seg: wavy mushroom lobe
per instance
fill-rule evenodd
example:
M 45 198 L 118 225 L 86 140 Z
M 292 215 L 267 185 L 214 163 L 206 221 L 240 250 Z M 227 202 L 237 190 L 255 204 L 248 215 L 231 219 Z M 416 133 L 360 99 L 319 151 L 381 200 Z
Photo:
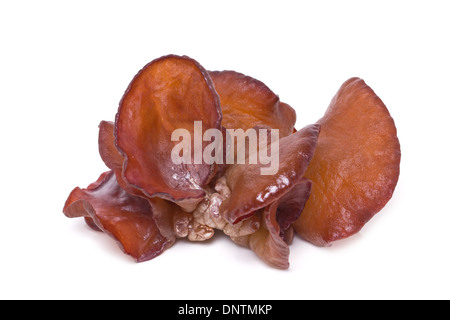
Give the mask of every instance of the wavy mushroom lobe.
M 189 133 L 190 144 L 193 151 L 195 146 L 194 139 L 196 135 L 202 140 L 204 132 L 209 129 L 221 129 L 221 121 L 222 117 L 219 98 L 209 75 L 199 63 L 189 57 L 170 55 L 155 60 L 146 65 L 135 77 L 130 84 L 121 101 L 115 124 L 116 147 L 126 160 L 123 166 L 123 178 L 134 187 L 139 189 L 149 197 L 158 196 L 182 204 L 190 201 L 189 209 L 192 210 L 205 194 L 204 187 L 211 179 L 215 171 L 215 165 L 205 163 L 202 158 L 197 162 L 192 151 L 189 163 L 175 164 L 171 158 L 172 150 L 179 141 L 172 141 L 172 135 L 175 130 L 179 129 Z M 201 129 L 194 131 L 196 121 L 201 121 Z M 206 142 L 201 142 L 201 152 L 206 148 Z
M 313 183 L 311 195 L 300 218 L 295 224 L 295 229 L 301 237 L 319 246 L 325 246 L 334 241 L 348 237 L 356 233 L 378 212 L 383 208 L 392 196 L 399 177 L 401 152 L 395 124 L 383 102 L 362 79 L 352 78 L 345 82 L 332 100 L 330 105 L 323 118 L 318 121 L 322 129 L 315 154 L 305 174 Z

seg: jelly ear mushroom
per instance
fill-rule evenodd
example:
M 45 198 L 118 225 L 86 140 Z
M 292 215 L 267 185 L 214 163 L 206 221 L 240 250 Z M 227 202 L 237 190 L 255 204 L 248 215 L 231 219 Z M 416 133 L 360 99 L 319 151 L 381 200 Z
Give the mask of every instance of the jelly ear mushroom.
M 122 168 L 124 160 L 123 156 L 119 153 L 114 143 L 114 122 L 106 121 L 101 121 L 99 125 L 99 138 L 98 136 L 99 151 L 100 155 L 106 166 L 110 169 L 118 168 Z
M 166 249 L 173 244 L 160 233 L 153 217 L 152 208 L 147 200 L 139 197 L 132 196 L 120 187 L 113 172 L 109 171 L 102 174 L 97 181 L 93 183 L 85 189 L 75 188 L 69 196 L 65 204 L 63 211 L 66 216 L 71 218 L 84 217 L 87 223 L 91 228 L 104 232 L 116 240 L 122 250 L 127 254 L 133 257 L 137 262 L 141 262 L 149 260 L 159 255 Z
M 273 142 L 270 146 L 272 158 L 278 161 L 276 170 L 273 174 L 261 175 L 261 169 L 267 165 L 259 164 L 249 164 L 248 161 L 244 164 L 234 164 L 226 171 L 225 175 L 229 187 L 231 191 L 231 196 L 222 204 L 221 209 L 224 217 L 228 222 L 233 224 L 249 217 L 256 211 L 269 205 L 282 197 L 298 184 L 302 181 L 303 176 L 310 161 L 313 157 L 320 131 L 320 125 L 316 124 L 308 126 L 297 132 L 279 140 L 279 148 L 272 148 Z
M 270 266 L 281 269 L 289 269 L 289 245 L 292 241 L 293 236 L 293 232 L 291 224 L 299 217 L 309 196 L 311 188 L 311 182 L 306 179 L 302 179 L 297 185 L 282 197 L 258 212 L 261 216 L 262 223 L 260 228 L 255 233 L 240 237 L 231 237 L 233 241 L 241 245 L 249 247 L 252 250 L 265 262 Z
M 174 164 L 171 158 L 171 151 L 178 142 L 171 140 L 173 132 L 177 129 L 187 130 L 191 135 L 191 145 L 194 145 L 194 121 L 202 121 L 201 136 L 208 129 L 221 129 L 221 121 L 222 117 L 219 98 L 208 72 L 197 62 L 189 57 L 170 55 L 154 60 L 144 67 L 135 77 L 130 84 L 121 101 L 116 118 L 115 127 L 116 147 L 125 159 L 122 176 L 132 186 L 139 189 L 148 197 L 157 196 L 175 202 L 188 210 L 193 210 L 198 202 L 205 196 L 204 187 L 211 179 L 215 172 L 215 166 L 202 162 L 194 165 L 194 152 L 192 156 L 192 164 Z M 202 152 L 206 146 L 205 141 L 202 147 Z
M 311 194 L 301 215 L 294 225 L 295 230 L 303 238 L 319 246 L 325 246 L 334 241 L 348 237 L 356 233 L 378 212 L 383 208 L 390 199 L 398 181 L 401 152 L 395 124 L 383 102 L 365 82 L 358 78 L 352 78 L 345 82 L 332 100 L 330 105 L 323 118 L 318 121 L 321 126 L 321 132 L 314 155 L 304 176 L 313 182 Z
M 233 71 L 210 71 L 209 73 L 214 83 L 215 88 L 220 97 L 223 116 L 222 124 L 225 128 L 232 129 L 241 129 L 246 130 L 255 127 L 262 126 L 280 130 L 280 137 L 286 136 L 292 133 L 296 120 L 296 114 L 294 109 L 287 104 L 281 102 L 278 96 L 267 87 L 264 83 L 249 76 Z
M 116 177 L 117 182 L 121 188 L 131 195 L 132 195 L 144 198 L 148 198 L 141 190 L 131 185 L 124 180 L 122 176 L 122 169 L 124 161 L 124 157 L 120 154 L 115 145 L 114 130 L 114 123 L 109 121 L 101 121 L 99 125 L 99 135 L 98 139 L 99 145 L 99 152 L 102 159 L 107 167 L 113 171 Z

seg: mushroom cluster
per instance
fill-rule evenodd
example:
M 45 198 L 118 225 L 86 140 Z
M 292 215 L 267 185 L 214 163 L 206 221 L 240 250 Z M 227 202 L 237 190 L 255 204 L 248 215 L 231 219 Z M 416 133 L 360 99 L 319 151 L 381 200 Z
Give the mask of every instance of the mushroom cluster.
M 67 218 L 82 217 L 92 229 L 104 232 L 116 240 L 123 251 L 139 262 L 150 260 L 172 246 L 179 237 L 198 242 L 210 239 L 218 229 L 230 237 L 233 242 L 248 247 L 270 266 L 282 269 L 289 268 L 289 247 L 295 234 L 320 247 L 357 233 L 391 198 L 398 180 L 401 153 L 395 125 L 385 105 L 365 82 L 358 78 L 349 79 L 341 86 L 323 117 L 314 124 L 295 130 L 296 113 L 262 82 L 234 71 L 206 71 L 197 61 L 185 56 L 168 55 L 149 62 L 132 80 L 121 101 L 114 122 L 102 121 L 99 126 L 99 154 L 109 170 L 86 188 L 74 188 L 62 209 Z M 257 147 L 249 148 L 251 137 L 247 133 L 239 144 L 228 133 L 229 129 L 256 133 Z M 180 129 L 189 134 L 183 137 L 193 148 L 180 148 L 180 139 L 174 139 L 174 132 Z M 268 154 L 276 162 L 276 169 L 262 174 L 270 164 L 261 157 Z M 174 150 L 183 154 L 182 161 L 173 161 Z M 209 154 L 216 162 L 202 158 L 202 154 Z M 195 148 L 200 155 L 190 152 Z

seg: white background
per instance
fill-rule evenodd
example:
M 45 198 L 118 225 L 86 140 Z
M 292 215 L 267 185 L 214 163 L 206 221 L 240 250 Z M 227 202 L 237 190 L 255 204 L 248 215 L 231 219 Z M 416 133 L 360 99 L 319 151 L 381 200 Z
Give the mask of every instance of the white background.
M 0 135 L 1 139 L 0 298 L 7 299 L 375 299 L 450 299 L 450 243 L 449 174 L 450 10 L 445 1 L 242 1 L 2 1 L 0 5 Z M 156 259 L 139 265 L 122 253 L 115 243 L 105 235 L 90 230 L 81 219 L 68 219 L 61 212 L 70 190 L 77 186 L 85 187 L 106 170 L 97 151 L 98 124 L 102 120 L 113 120 L 122 94 L 136 72 L 152 59 L 170 53 L 192 56 L 208 70 L 231 69 L 248 74 L 264 82 L 285 101 L 297 109 L 297 128 L 314 122 L 322 116 L 335 92 L 346 79 L 355 76 L 363 78 L 384 101 L 395 120 L 402 149 L 401 176 L 392 200 L 360 233 L 329 248 L 317 248 L 297 238 L 291 247 L 290 270 L 282 271 L 269 268 L 249 250 L 237 246 L 221 234 L 208 243 L 180 242 Z

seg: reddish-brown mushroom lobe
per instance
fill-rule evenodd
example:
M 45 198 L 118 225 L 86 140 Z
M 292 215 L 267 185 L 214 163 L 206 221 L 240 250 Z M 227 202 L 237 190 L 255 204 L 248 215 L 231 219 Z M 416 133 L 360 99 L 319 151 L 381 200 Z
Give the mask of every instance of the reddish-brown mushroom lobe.
M 306 178 L 302 178 L 302 179 L 292 190 L 282 197 L 278 204 L 277 209 L 276 219 L 280 229 L 280 236 L 284 239 L 287 244 L 291 243 L 293 235 L 293 231 L 292 224 L 300 217 L 303 210 L 310 195 L 312 186 L 312 182 Z
M 122 175 L 127 182 L 150 197 L 157 196 L 186 205 L 186 209 L 193 210 L 195 206 L 205 195 L 203 188 L 211 179 L 215 171 L 215 165 L 205 163 L 201 155 L 208 143 L 202 140 L 204 132 L 209 129 L 221 129 L 221 112 L 219 99 L 209 74 L 194 59 L 172 55 L 157 59 L 148 64 L 135 76 L 121 100 L 115 126 L 116 147 L 125 159 Z M 171 150 L 185 138 L 191 147 L 191 155 L 186 156 L 190 163 L 174 163 Z M 190 135 L 173 137 L 175 131 Z
M 345 82 L 336 94 L 323 118 L 318 121 L 322 129 L 315 154 L 305 174 L 313 183 L 311 195 L 299 220 L 295 222 L 295 230 L 305 239 L 319 246 L 329 245 L 333 241 L 348 237 L 358 232 L 376 213 L 380 211 L 391 198 L 399 177 L 399 169 L 401 154 L 395 124 L 383 102 L 365 82 L 358 78 L 352 78 Z
M 225 174 L 228 186 L 231 191 L 231 196 L 222 203 L 221 210 L 225 219 L 229 222 L 234 224 L 252 215 L 259 209 L 266 207 L 286 194 L 300 182 L 309 163 L 313 156 L 320 131 L 320 125 L 310 125 L 297 132 L 279 140 L 277 145 L 273 149 L 274 141 L 269 147 L 271 155 L 273 160 L 278 159 L 277 170 L 271 174 L 263 175 L 261 169 L 268 166 L 260 163 L 252 164 L 248 162 L 244 164 L 235 164 L 230 167 Z
M 121 188 L 131 195 L 137 196 L 148 200 L 152 209 L 152 215 L 160 233 L 171 244 L 175 243 L 176 238 L 188 231 L 187 229 L 192 218 L 192 214 L 184 212 L 181 207 L 173 202 L 157 197 L 147 198 L 143 192 L 127 183 L 122 177 L 122 167 L 124 159 L 119 153 L 114 144 L 114 123 L 105 121 L 102 121 L 99 126 L 99 148 L 101 157 L 107 166 L 113 171 L 116 176 L 117 181 Z M 85 218 L 88 225 L 95 229 L 95 224 L 93 224 Z
M 147 261 L 159 255 L 173 243 L 161 235 L 154 220 L 152 210 L 148 201 L 142 198 L 133 196 L 128 193 L 120 187 L 113 172 L 110 171 L 102 174 L 98 180 L 85 189 L 75 188 L 69 196 L 65 204 L 63 211 L 66 216 L 71 218 L 78 217 L 85 217 L 87 223 L 92 227 L 102 231 L 114 238 L 125 253 L 131 256 L 138 262 Z
M 285 103 L 280 102 L 279 97 L 266 86 L 263 82 L 234 71 L 211 71 L 209 73 L 214 83 L 215 88 L 220 97 L 223 116 L 222 125 L 228 129 L 241 129 L 246 130 L 255 127 L 262 126 L 280 130 L 280 137 L 286 136 L 292 133 L 296 120 L 296 114 L 294 109 Z
M 107 167 L 113 171 L 116 176 L 117 181 L 121 188 L 125 190 L 128 193 L 132 195 L 144 198 L 148 198 L 141 190 L 131 185 L 123 179 L 122 174 L 122 169 L 124 161 L 124 158 L 119 152 L 115 146 L 114 141 L 114 123 L 107 121 L 102 121 L 99 126 L 99 152 L 102 159 Z
M 99 135 L 98 139 L 99 147 L 99 151 L 100 155 L 106 166 L 110 169 L 118 168 L 122 168 L 124 158 L 119 152 L 115 146 L 114 141 L 114 122 L 106 121 L 102 121 L 99 125 Z
M 311 182 L 306 179 L 302 179 L 299 183 L 280 199 L 274 202 L 260 211 L 262 215 L 263 222 L 258 230 L 250 235 L 232 239 L 239 244 L 248 246 L 252 250 L 265 262 L 269 265 L 276 268 L 285 269 L 289 268 L 289 245 L 292 240 L 293 233 L 291 225 L 300 215 L 309 196 L 311 188 Z

